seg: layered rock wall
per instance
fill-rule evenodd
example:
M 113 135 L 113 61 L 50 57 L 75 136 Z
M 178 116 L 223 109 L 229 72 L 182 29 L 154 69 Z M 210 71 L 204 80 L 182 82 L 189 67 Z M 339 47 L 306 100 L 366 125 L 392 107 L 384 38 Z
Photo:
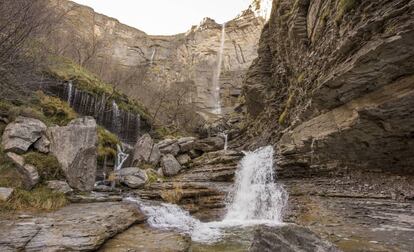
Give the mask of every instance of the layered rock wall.
M 67 54 L 77 55 L 71 51 L 81 48 L 84 54 L 92 53 L 96 49 L 97 58 L 93 65 L 93 70 L 108 80 L 110 72 L 115 72 L 126 80 L 126 75 L 133 73 L 133 81 L 129 80 L 120 84 L 118 88 L 133 97 L 142 100 L 148 107 L 154 102 L 145 89 L 157 87 L 185 86 L 190 91 L 185 98 L 185 102 L 195 104 L 197 111 L 206 118 L 213 117 L 212 112 L 217 107 L 213 85 L 213 78 L 216 71 L 221 40 L 222 25 L 206 17 L 198 26 L 194 26 L 186 33 L 170 36 L 157 36 L 149 35 L 137 29 L 129 27 L 112 18 L 96 13 L 92 9 L 66 0 L 62 1 L 54 0 L 53 3 L 66 12 L 65 21 L 59 33 L 61 40 L 53 42 L 63 48 L 64 41 L 75 41 L 67 50 Z M 241 83 L 247 69 L 257 54 L 257 45 L 259 36 L 265 21 L 260 15 L 260 5 L 254 5 L 226 24 L 226 31 L 223 55 L 222 74 L 220 80 L 220 98 L 224 113 L 230 112 L 235 105 L 241 92 Z

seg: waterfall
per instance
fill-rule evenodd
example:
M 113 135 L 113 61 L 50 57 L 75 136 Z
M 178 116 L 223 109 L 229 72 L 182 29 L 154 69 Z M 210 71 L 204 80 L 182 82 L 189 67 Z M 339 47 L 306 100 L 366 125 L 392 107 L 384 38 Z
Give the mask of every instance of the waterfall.
M 150 65 L 153 65 L 154 59 L 156 52 L 156 48 L 154 48 L 153 51 L 152 55 L 150 59 Z
M 114 133 L 119 134 L 120 130 L 120 111 L 118 106 L 115 100 L 113 100 L 112 103 L 112 128 Z
M 71 103 L 73 91 L 73 82 L 71 80 L 68 82 L 68 86 L 67 84 L 68 88 L 67 103 L 68 103 L 70 107 L 71 105 Z
M 228 147 L 228 134 L 226 133 L 222 133 L 220 134 L 224 139 L 224 149 L 222 150 L 227 151 Z
M 231 228 L 242 227 L 262 224 L 273 225 L 278 225 L 282 224 L 282 219 L 283 211 L 287 203 L 288 196 L 286 191 L 281 186 L 276 183 L 273 165 L 273 147 L 269 146 L 250 152 L 246 152 L 245 157 L 240 162 L 233 191 L 227 209 L 227 213 L 222 221 L 204 223 L 194 218 L 186 211 L 175 205 L 162 203 L 160 204 L 149 203 L 136 198 L 129 198 L 125 200 L 137 203 L 142 211 L 149 217 L 148 222 L 153 228 L 168 229 L 174 229 L 186 234 L 190 235 L 193 241 L 205 243 L 213 243 L 218 241 L 222 238 L 224 230 Z
M 220 92 L 220 78 L 222 66 L 223 56 L 224 47 L 225 43 L 225 37 L 226 33 L 225 28 L 226 23 L 223 23 L 222 27 L 221 38 L 220 49 L 219 47 L 218 58 L 217 67 L 213 77 L 213 96 L 215 104 L 215 106 L 213 112 L 214 114 L 221 115 L 222 113 L 221 109 Z
M 124 162 L 128 159 L 129 155 L 130 154 L 126 154 L 123 149 L 120 145 L 117 145 L 117 154 L 115 164 L 114 170 L 117 171 L 121 169 Z
M 287 202 L 287 192 L 279 185 L 275 182 L 275 173 L 273 167 L 273 158 L 274 152 L 273 147 L 269 146 L 250 152 L 246 152 L 246 156 L 241 161 L 236 176 L 234 188 L 231 203 L 228 207 L 228 211 L 224 221 L 264 220 L 268 220 L 275 223 L 282 223 L 282 213 Z

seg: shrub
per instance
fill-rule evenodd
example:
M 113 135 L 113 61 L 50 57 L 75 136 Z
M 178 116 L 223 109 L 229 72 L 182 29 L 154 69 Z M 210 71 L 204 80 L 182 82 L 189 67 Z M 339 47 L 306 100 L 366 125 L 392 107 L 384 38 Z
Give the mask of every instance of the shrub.
M 58 98 L 46 95 L 40 91 L 35 93 L 38 99 L 38 103 L 42 112 L 45 117 L 47 117 L 47 121 L 52 124 L 65 125 L 77 117 L 76 112 L 65 102 Z
M 57 159 L 52 155 L 43 154 L 38 152 L 30 152 L 24 155 L 25 161 L 27 163 L 32 165 L 36 167 L 40 177 L 41 182 L 49 180 L 61 180 L 65 178 L 64 174 L 59 163 Z

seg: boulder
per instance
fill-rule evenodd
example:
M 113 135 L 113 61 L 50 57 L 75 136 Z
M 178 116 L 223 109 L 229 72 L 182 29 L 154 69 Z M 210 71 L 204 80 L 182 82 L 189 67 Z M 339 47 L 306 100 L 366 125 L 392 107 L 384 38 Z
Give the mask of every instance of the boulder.
M 24 158 L 21 156 L 15 153 L 10 152 L 6 154 L 9 159 L 16 165 L 16 167 L 23 178 L 23 182 L 25 189 L 31 190 L 29 189 L 31 189 L 38 183 L 40 178 L 36 168 L 32 165 L 28 164 L 25 164 Z
M 163 173 L 163 175 L 169 177 L 177 175 L 182 168 L 180 164 L 175 158 L 173 155 L 169 154 L 166 155 L 161 158 L 161 165 Z
M 129 168 L 124 168 L 118 171 L 117 172 L 117 176 L 122 184 L 124 184 L 130 188 L 136 189 L 139 188 L 143 187 L 147 182 L 148 181 L 148 177 L 145 171 L 141 169 L 135 167 L 131 167 Z
M 323 240 L 308 229 L 294 224 L 288 224 L 286 225 L 273 227 L 267 226 L 262 226 L 255 231 L 254 239 L 249 251 L 251 252 L 274 251 L 294 252 L 298 251 L 309 252 L 317 251 L 332 252 L 340 251 L 335 246 L 328 242 Z
M 53 180 L 51 181 L 47 181 L 46 183 L 47 187 L 55 191 L 60 192 L 66 194 L 70 193 L 73 191 L 72 189 L 66 181 Z
M 95 119 L 91 117 L 83 117 L 71 121 L 67 126 L 59 127 L 58 126 L 49 128 L 47 134 L 50 141 L 50 152 L 55 155 L 61 165 L 69 185 L 73 188 L 82 191 L 91 191 L 94 185 L 97 166 L 96 162 L 97 158 L 96 148 L 97 142 L 97 127 Z
M 34 147 L 36 150 L 42 153 L 46 153 L 45 154 L 49 153 L 50 143 L 50 142 L 44 134 L 40 139 L 35 142 Z
M 171 154 L 174 156 L 175 156 L 179 153 L 180 149 L 179 144 L 178 146 L 177 140 L 171 139 L 166 139 L 156 144 L 162 154 L 166 155 L 167 154 Z
M 12 188 L 8 188 L 0 187 L 0 201 L 6 201 L 10 198 L 14 191 L 14 189 Z
M 219 137 L 212 137 L 208 138 L 197 140 L 194 142 L 194 146 L 193 146 L 195 150 L 199 150 L 205 152 L 211 152 L 220 150 L 224 149 L 224 143 L 225 145 L 223 138 Z
M 3 134 L 2 141 L 2 146 L 5 151 L 11 151 L 20 154 L 26 153 L 30 146 L 38 140 L 46 132 L 47 126 L 41 121 L 36 119 L 19 116 L 15 121 L 7 125 Z
M 143 163 L 150 163 L 154 165 L 157 165 L 160 159 L 161 155 L 159 148 L 155 145 L 153 140 L 149 134 L 145 134 L 139 139 L 134 147 L 133 163 L 136 165 L 139 165 Z
M 178 139 L 177 144 L 179 145 L 180 149 L 181 152 L 184 153 L 191 151 L 193 149 L 194 143 L 196 139 L 197 138 L 191 137 L 184 137 L 186 138 L 182 138 Z
M 181 165 L 186 165 L 190 163 L 191 159 L 191 157 L 187 154 L 181 154 L 183 155 L 179 155 L 177 158 L 177 160 L 180 164 Z

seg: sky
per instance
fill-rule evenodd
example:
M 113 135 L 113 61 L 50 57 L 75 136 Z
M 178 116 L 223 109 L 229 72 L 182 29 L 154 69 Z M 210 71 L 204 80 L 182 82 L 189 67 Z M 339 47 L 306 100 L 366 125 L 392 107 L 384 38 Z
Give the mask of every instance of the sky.
M 192 25 L 198 25 L 204 17 L 209 17 L 214 19 L 218 23 L 222 23 L 230 20 L 237 16 L 241 11 L 247 9 L 251 0 L 74 0 L 75 2 L 92 7 L 97 12 L 117 19 L 123 23 L 141 30 L 151 35 L 171 35 L 188 31 Z

